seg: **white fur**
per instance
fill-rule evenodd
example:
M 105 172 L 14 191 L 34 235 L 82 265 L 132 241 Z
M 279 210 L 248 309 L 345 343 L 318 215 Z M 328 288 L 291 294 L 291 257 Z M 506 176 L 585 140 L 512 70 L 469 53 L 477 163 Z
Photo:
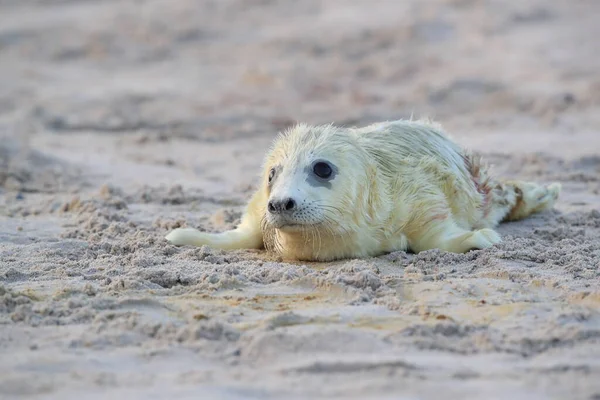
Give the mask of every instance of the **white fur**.
M 499 242 L 501 238 L 492 228 L 504 219 L 517 219 L 553 206 L 561 187 L 555 184 L 546 187 L 524 182 L 498 182 L 491 180 L 484 165 L 449 139 L 438 126 L 428 121 L 402 121 L 380 123 L 361 128 L 342 128 L 331 125 L 313 127 L 301 124 L 280 135 L 264 161 L 262 184 L 250 201 L 241 223 L 235 230 L 215 235 L 188 229 L 178 229 L 168 234 L 167 239 L 177 245 L 206 245 L 227 249 L 264 247 L 289 259 L 326 261 L 341 258 L 373 256 L 392 251 L 410 249 L 417 252 L 433 248 L 456 252 L 485 248 Z M 289 227 L 281 226 L 278 217 L 267 212 L 268 199 L 294 197 L 299 205 L 294 217 L 301 226 Z M 306 168 L 315 160 L 327 160 L 335 165 L 338 171 L 329 188 L 308 185 Z M 268 184 L 269 171 L 275 166 L 280 170 L 272 185 Z

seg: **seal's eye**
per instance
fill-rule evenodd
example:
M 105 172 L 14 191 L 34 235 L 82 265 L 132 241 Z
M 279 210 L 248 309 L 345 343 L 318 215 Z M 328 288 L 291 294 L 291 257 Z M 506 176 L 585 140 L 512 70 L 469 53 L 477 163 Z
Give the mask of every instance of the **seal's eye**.
M 271 168 L 269 174 L 268 178 L 268 182 L 271 183 L 274 177 L 275 173 L 275 169 L 273 168 Z
M 314 164 L 313 169 L 314 174 L 323 179 L 327 179 L 327 178 L 331 177 L 332 173 L 333 172 L 331 167 L 328 163 L 324 162 L 318 162 Z

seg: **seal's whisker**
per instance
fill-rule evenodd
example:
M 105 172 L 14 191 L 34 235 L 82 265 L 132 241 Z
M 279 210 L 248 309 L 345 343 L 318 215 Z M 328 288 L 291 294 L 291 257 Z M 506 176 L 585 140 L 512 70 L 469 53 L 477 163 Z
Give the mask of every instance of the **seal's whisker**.
M 330 221 L 327 219 L 325 220 L 329 223 L 323 225 L 331 238 L 333 240 L 341 239 L 342 243 L 345 247 L 346 244 L 346 240 L 345 235 L 341 235 L 337 234 L 337 236 L 331 227 Z M 334 243 L 331 244 L 335 245 Z
M 317 234 L 319 242 L 317 253 L 317 255 L 320 254 L 322 246 L 322 241 L 321 234 L 319 229 L 313 229 Z
M 334 222 L 332 218 L 326 215 L 325 220 L 328 223 L 324 225 L 332 238 L 333 239 L 340 239 L 344 247 L 346 247 L 348 239 L 349 234 L 348 230 L 345 227 L 337 226 L 343 230 L 342 234 L 337 233 L 333 230 L 332 226 Z

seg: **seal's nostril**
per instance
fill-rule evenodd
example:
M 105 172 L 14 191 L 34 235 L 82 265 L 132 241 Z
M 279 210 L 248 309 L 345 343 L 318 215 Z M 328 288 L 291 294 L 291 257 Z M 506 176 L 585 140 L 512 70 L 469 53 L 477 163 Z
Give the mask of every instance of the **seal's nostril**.
M 289 198 L 285 204 L 285 208 L 287 212 L 288 211 L 292 210 L 295 206 L 295 201 L 293 199 Z
M 291 198 L 286 198 L 282 200 L 272 200 L 268 202 L 267 207 L 268 211 L 273 214 L 277 214 L 294 210 L 296 207 L 296 201 Z

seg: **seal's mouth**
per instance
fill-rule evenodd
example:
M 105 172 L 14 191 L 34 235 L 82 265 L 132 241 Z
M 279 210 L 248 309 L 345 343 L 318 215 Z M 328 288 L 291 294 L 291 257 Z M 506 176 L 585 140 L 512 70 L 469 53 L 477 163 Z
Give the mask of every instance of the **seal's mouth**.
M 280 222 L 282 223 L 273 224 L 274 228 L 284 232 L 295 232 L 303 230 L 304 230 L 311 225 L 309 225 L 289 222 Z
M 313 220 L 301 215 L 300 217 L 293 215 L 286 215 L 268 214 L 265 221 L 268 226 L 285 233 L 300 232 L 306 231 L 317 228 L 323 222 L 319 220 Z
M 283 232 L 289 233 L 294 232 L 306 231 L 306 230 L 314 227 L 314 224 L 304 222 L 300 222 L 293 219 L 283 218 L 277 218 L 269 220 L 268 223 L 271 227 Z
M 286 233 L 301 233 L 305 234 L 309 233 L 314 230 L 322 231 L 322 235 L 328 232 L 333 233 L 332 229 L 326 224 L 322 221 L 299 221 L 294 219 L 280 218 L 276 218 L 265 221 L 268 226 L 281 232 Z

